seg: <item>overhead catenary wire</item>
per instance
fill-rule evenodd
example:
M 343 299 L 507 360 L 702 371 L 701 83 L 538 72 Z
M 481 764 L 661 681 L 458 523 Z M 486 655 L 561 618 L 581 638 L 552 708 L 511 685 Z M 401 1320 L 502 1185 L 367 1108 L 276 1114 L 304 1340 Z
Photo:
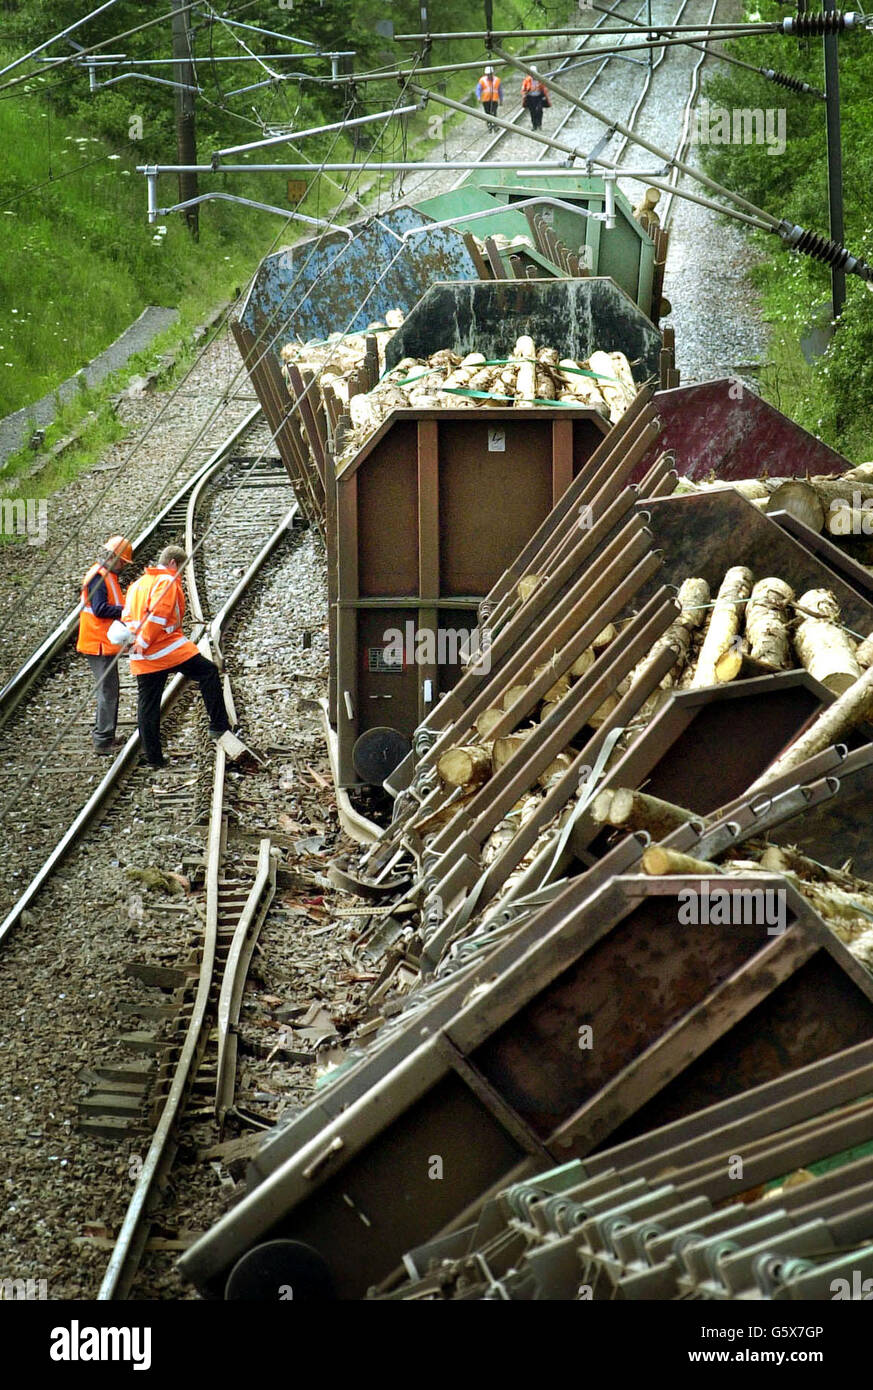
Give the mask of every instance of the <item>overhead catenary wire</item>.
M 215 340 L 226 328 L 227 314 L 212 337 L 207 340 L 184 375 L 179 385 L 170 395 L 155 418 L 132 446 L 120 467 L 121 474 L 134 461 L 137 450 L 159 424 L 176 399 L 178 393 L 192 375 Z M 146 506 L 151 509 L 166 495 L 175 479 L 225 403 L 225 397 L 246 374 L 246 368 L 241 363 L 224 395 L 217 403 L 176 467 L 165 481 L 162 490 Z M 299 283 L 317 247 L 317 241 L 309 256 L 293 279 L 289 287 L 260 331 L 256 343 L 268 333 L 276 317 L 280 314 Z M 16 605 L 22 605 L 32 595 L 49 570 L 55 566 L 74 540 L 72 535 L 53 555 L 50 563 L 42 566 L 24 593 L 16 595 Z M 114 479 L 108 482 L 96 500 L 80 519 L 80 523 L 92 516 L 107 494 L 117 483 L 118 473 Z M 277 244 L 285 229 L 278 232 L 273 244 Z M 135 525 L 142 525 L 143 516 L 142 511 Z M 318 278 L 307 293 L 311 293 L 318 283 Z M 336 136 L 330 149 L 336 142 Z
M 239 491 L 245 484 L 246 479 L 251 471 L 264 459 L 268 448 L 272 446 L 278 433 L 278 428 L 270 437 L 268 442 L 257 456 L 253 458 L 249 466 L 244 472 L 232 493 L 225 507 L 219 512 L 212 525 L 204 532 L 188 557 L 187 561 L 191 560 L 205 542 L 211 532 L 222 518 L 227 510 L 233 503 Z M 408 249 L 408 242 L 400 240 L 396 251 L 380 275 L 354 310 L 344 333 L 348 332 L 394 265 L 401 255 L 405 254 Z M 92 702 L 92 696 L 82 701 L 80 705 L 71 716 L 69 721 L 63 726 L 53 744 L 46 751 L 41 762 L 28 773 L 28 781 L 45 766 L 48 760 L 58 749 L 62 740 Z M 321 271 L 300 302 L 302 304 L 316 288 L 323 277 L 329 274 L 339 256 L 343 255 L 351 243 L 347 241 L 334 259 Z M 325 367 L 321 366 L 317 371 L 303 395 L 290 406 L 288 414 L 292 414 L 299 410 L 301 404 L 318 382 Z M 17 795 L 13 794 L 0 808 L 0 816 L 4 816 L 8 810 L 12 809 L 17 799 Z M 214 410 L 198 435 L 198 439 L 202 437 L 205 430 L 214 418 L 216 411 Z M 317 249 L 320 242 L 323 238 L 318 238 L 305 264 L 308 264 Z M 281 302 L 266 323 L 270 325 L 281 308 Z M 67 541 L 55 557 L 56 561 L 71 542 Z M 263 351 L 269 351 L 278 337 L 278 332 L 271 340 L 269 346 Z M 185 459 L 189 456 L 197 441 L 186 450 Z M 247 370 L 242 365 L 233 381 Z M 298 283 L 305 266 L 298 273 L 294 283 Z M 266 326 L 256 341 L 260 340 L 266 330 Z M 178 472 L 182 465 L 180 462 L 173 476 Z M 114 664 L 117 665 L 121 653 L 115 659 Z M 366 160 L 361 167 L 362 173 L 366 165 Z M 132 449 L 128 461 L 134 456 Z M 26 596 L 18 596 L 18 601 L 22 600 Z M 41 573 L 45 574 L 45 566 Z M 403 99 L 400 95 L 398 101 Z
M 777 84 L 824 100 L 824 93 L 806 83 L 782 73 L 755 65 L 723 51 L 714 49 L 707 44 L 694 41 L 687 41 L 687 46 L 693 48 L 729 65 L 733 65 L 758 74 Z M 648 31 L 649 26 L 642 22 L 630 18 L 626 21 L 641 31 Z M 604 14 L 612 13 L 605 7 L 595 3 L 590 7 Z M 716 42 L 724 42 L 720 39 Z
M 63 66 L 79 61 L 83 58 L 125 38 L 158 24 L 165 24 L 171 19 L 174 12 L 172 9 L 140 24 L 89 47 L 78 50 L 73 54 L 60 57 L 47 66 L 51 68 Z M 0 86 L 0 92 L 32 79 L 33 72 L 10 79 Z M 187 0 L 176 12 L 187 12 L 194 8 L 195 0 Z M 58 35 L 48 42 L 54 42 Z
M 599 31 L 582 28 L 555 27 L 546 29 L 484 30 L 406 34 L 394 34 L 394 41 L 420 44 L 425 42 L 481 39 L 489 49 L 510 38 L 558 37 L 573 34 L 578 36 L 596 32 L 610 34 L 620 34 L 626 31 L 620 28 Z M 729 36 L 740 27 L 757 33 L 772 32 L 803 33 L 820 28 L 822 16 L 806 15 L 782 20 L 740 24 L 734 23 L 688 24 L 658 24 L 646 25 L 647 30 L 654 35 L 693 32 L 703 29 L 707 32 Z M 837 12 L 835 24 L 848 29 L 867 23 L 867 17 L 859 12 Z
M 223 506 L 186 556 L 186 564 L 193 560 L 236 499 L 250 474 L 266 455 L 267 449 L 273 444 L 281 426 L 270 437 L 268 443 L 246 468 Z M 93 703 L 93 695 L 89 694 L 80 704 L 60 730 L 55 740 L 45 752 L 40 763 L 27 771 L 27 783 L 47 765 L 48 761 L 58 750 L 63 739 Z M 407 253 L 408 245 L 404 241 L 398 248 L 362 299 L 356 305 L 342 335 L 347 334 L 373 295 L 380 286 L 400 256 Z M 19 795 L 16 790 L 0 807 L 0 818 L 4 817 L 16 804 Z M 324 364 L 316 372 L 307 390 L 292 407 L 289 414 L 299 409 L 300 403 L 320 378 Z M 113 660 L 113 667 L 123 658 L 123 653 L 118 653 Z M 7 928 L 8 917 L 0 927 L 0 933 Z
M 471 116 L 475 119 L 490 120 L 491 124 L 515 134 L 522 134 L 525 139 L 562 151 L 574 159 L 614 171 L 628 178 L 632 177 L 667 192 L 673 191 L 672 186 L 656 176 L 630 174 L 611 161 L 600 156 L 589 158 L 588 152 L 578 147 L 531 130 L 518 131 L 515 127 L 495 116 L 487 117 L 449 98 L 430 91 L 430 99 Z M 755 207 L 750 214 L 732 209 L 684 189 L 679 195 L 719 213 L 732 215 L 738 220 L 763 230 L 775 230 L 779 220 Z M 605 125 L 620 128 L 615 121 L 598 115 Z M 671 155 L 661 153 L 659 157 L 668 165 L 672 163 Z M 429 90 L 410 83 L 410 89 L 421 92 Z M 706 178 L 693 168 L 690 173 L 696 178 Z M 739 200 L 739 195 L 734 195 L 725 189 L 726 196 Z M 558 88 L 552 82 L 552 92 L 562 95 Z

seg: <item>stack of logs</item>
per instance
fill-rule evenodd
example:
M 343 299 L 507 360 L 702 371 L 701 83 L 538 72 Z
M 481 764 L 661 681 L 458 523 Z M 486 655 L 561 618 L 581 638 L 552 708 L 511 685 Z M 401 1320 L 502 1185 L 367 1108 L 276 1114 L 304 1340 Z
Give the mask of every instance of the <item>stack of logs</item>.
M 714 479 L 702 485 L 683 478 L 678 487 L 677 492 L 703 492 L 731 488 L 739 493 L 755 506 L 766 512 L 786 511 L 818 533 L 824 532 L 839 541 L 849 537 L 873 537 L 873 462 L 868 462 L 851 469 L 841 475 L 777 478 L 766 477 L 728 482 Z
M 750 841 L 743 847 L 747 858 L 725 858 L 718 863 L 696 858 L 655 842 L 642 853 L 641 868 L 647 875 L 659 877 L 669 875 L 703 875 L 716 881 L 721 888 L 729 887 L 729 876 L 767 872 L 780 875 L 798 890 L 861 963 L 873 971 L 873 883 L 853 875 L 847 865 L 834 869 L 808 857 L 795 846 Z M 590 806 L 593 822 L 604 829 L 630 833 L 644 831 L 656 839 L 663 838 L 695 817 L 691 811 L 629 787 L 602 790 Z
M 842 625 L 840 607 L 832 591 L 813 588 L 797 597 L 785 580 L 771 576 L 755 581 L 750 569 L 738 566 L 727 571 L 713 602 L 705 579 L 688 577 L 678 589 L 678 616 L 649 652 L 591 718 L 591 727 L 599 727 L 630 688 L 668 647 L 676 653 L 676 662 L 640 710 L 639 722 L 648 722 L 673 689 L 694 689 L 802 667 L 836 696 L 844 693 L 873 662 L 873 639 L 857 642 Z M 506 690 L 501 707 L 483 710 L 476 721 L 477 742 L 446 750 L 437 762 L 438 774 L 445 785 L 470 791 L 482 785 L 521 747 L 532 725 L 490 743 L 489 734 L 545 667 L 532 669 L 527 680 Z M 619 634 L 620 626 L 610 623 L 566 672 L 559 673 L 538 708 L 537 716 L 542 722 Z M 541 777 L 544 786 L 570 761 L 569 754 L 562 754 Z M 518 596 L 523 602 L 537 589 L 537 576 L 526 576 L 519 585 Z
M 602 724 L 625 693 L 669 647 L 676 653 L 676 662 L 641 709 L 632 730 L 623 735 L 611 758 L 617 760 L 627 743 L 668 698 L 670 689 L 692 689 L 803 666 L 837 697 L 851 690 L 868 667 L 873 681 L 873 640 L 857 643 L 841 624 L 840 606 L 830 590 L 808 590 L 797 598 L 783 579 L 771 576 L 758 580 L 743 566 L 728 570 L 713 602 L 707 582 L 698 576 L 686 579 L 677 591 L 678 617 L 589 721 L 594 728 Z M 500 706 L 484 710 L 477 718 L 475 740 L 446 749 L 436 762 L 440 781 L 455 793 L 447 804 L 416 828 L 424 838 L 437 830 L 522 747 L 535 725 L 531 723 L 494 740 L 489 735 L 546 667 L 538 667 L 528 673 L 525 681 L 506 690 Z M 535 809 L 549 788 L 569 769 L 576 751 L 572 745 L 558 755 L 484 846 L 483 863 L 489 863 Z M 621 625 L 609 624 L 566 672 L 557 673 L 533 717 L 544 721 L 597 659 L 618 637 Z M 865 718 L 868 701 L 859 696 L 841 731 Z M 526 576 L 519 585 L 518 597 L 524 602 L 536 589 L 537 576 Z M 652 833 L 673 827 L 669 817 L 664 826 L 640 825 Z
M 462 357 L 448 349 L 439 350 L 425 359 L 403 358 L 366 401 L 359 404 L 358 411 L 362 416 L 366 408 L 385 414 L 385 403 L 396 406 L 468 408 L 517 406 L 522 407 L 554 402 L 589 407 L 614 423 L 633 400 L 637 390 L 627 358 L 620 352 L 595 351 L 586 359 L 564 358 L 556 347 L 538 346 L 525 334 L 517 339 L 510 359 L 488 361 L 480 351 Z M 454 393 L 477 392 L 476 397 Z
M 402 311 L 396 309 L 387 311 L 384 321 L 373 322 L 360 332 L 345 334 L 335 332 L 323 340 L 311 340 L 305 343 L 293 342 L 283 345 L 280 354 L 286 378 L 291 364 L 302 370 L 320 372 L 330 380 L 344 380 L 351 374 L 363 368 L 369 354 L 376 353 L 380 372 L 384 365 L 385 348 L 396 330 L 402 325 L 404 318 Z
M 623 353 L 595 351 L 584 361 L 562 357 L 557 348 L 539 347 L 528 335 L 518 338 L 511 358 L 489 362 L 480 351 L 461 356 L 446 347 L 425 358 L 404 358 L 389 373 L 382 375 L 385 344 L 400 321 L 399 311 L 388 311 L 388 325 L 371 325 L 365 334 L 335 335 L 322 343 L 288 344 L 282 349 L 283 369 L 291 394 L 298 397 L 304 389 L 318 389 L 326 416 L 334 431 L 334 453 L 340 461 L 357 452 L 393 409 L 438 408 L 529 407 L 554 404 L 592 409 L 611 422 L 617 421 L 638 394 L 630 366 Z

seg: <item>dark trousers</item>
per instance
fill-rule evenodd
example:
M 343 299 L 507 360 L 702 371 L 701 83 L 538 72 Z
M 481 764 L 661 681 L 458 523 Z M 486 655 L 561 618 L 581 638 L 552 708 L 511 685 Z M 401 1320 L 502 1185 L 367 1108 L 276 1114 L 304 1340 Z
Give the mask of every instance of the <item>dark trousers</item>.
M 491 116 L 497 115 L 499 107 L 498 101 L 483 101 L 482 103 L 483 109 L 486 115 Z
M 149 763 L 159 764 L 163 758 L 160 731 L 160 707 L 163 690 L 170 675 L 179 672 L 198 683 L 208 716 L 211 733 L 219 735 L 230 728 L 224 701 L 220 675 L 215 664 L 198 653 L 176 666 L 137 676 L 138 711 L 138 728 L 144 756 Z
M 95 748 L 105 748 L 111 744 L 116 732 L 119 698 L 119 675 L 117 657 L 112 655 L 85 654 L 93 677 L 96 696 L 96 714 L 91 733 Z
M 533 97 L 529 97 L 527 105 L 531 118 L 531 122 L 533 130 L 539 130 L 542 124 L 544 104 L 541 100 L 537 101 Z

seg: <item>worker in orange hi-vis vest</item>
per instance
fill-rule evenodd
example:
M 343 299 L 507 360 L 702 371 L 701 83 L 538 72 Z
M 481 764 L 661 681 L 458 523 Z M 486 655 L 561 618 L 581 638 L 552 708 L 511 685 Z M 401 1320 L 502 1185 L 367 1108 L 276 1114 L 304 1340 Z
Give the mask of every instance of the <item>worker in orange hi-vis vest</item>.
M 499 107 L 503 100 L 501 80 L 494 72 L 493 66 L 485 66 L 484 72 L 477 85 L 476 96 L 481 103 L 486 114 L 490 116 L 496 115 Z M 489 129 L 495 128 L 489 121 Z
M 130 586 L 122 618 L 133 638 L 129 649 L 131 669 L 137 680 L 138 708 L 138 725 L 145 761 L 154 769 L 168 766 L 163 756 L 160 728 L 161 698 L 167 679 L 172 672 L 179 671 L 199 684 L 209 720 L 210 737 L 217 739 L 230 729 L 218 668 L 182 633 L 185 601 L 180 572 L 187 559 L 186 551 L 176 545 L 163 549 L 156 565 L 148 567 L 143 576 Z
M 125 598 L 117 577 L 133 558 L 132 546 L 124 536 L 114 535 L 105 543 L 99 559 L 85 574 L 82 584 L 77 650 L 86 656 L 93 678 L 96 697 L 96 713 L 91 735 L 95 751 L 100 756 L 109 756 L 117 745 L 116 732 L 119 698 L 118 656 L 123 648 L 110 640 L 108 634 L 111 624 L 121 616 Z
M 541 128 L 544 108 L 549 108 L 551 104 L 547 89 L 541 79 L 535 74 L 526 76 L 522 84 L 522 106 L 530 113 L 532 129 L 537 130 Z

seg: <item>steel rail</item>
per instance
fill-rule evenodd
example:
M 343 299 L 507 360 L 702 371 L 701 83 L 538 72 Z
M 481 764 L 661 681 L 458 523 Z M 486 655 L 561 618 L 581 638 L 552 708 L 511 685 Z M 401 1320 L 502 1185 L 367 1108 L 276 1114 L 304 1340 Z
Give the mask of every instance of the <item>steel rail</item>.
M 667 179 L 674 186 L 678 185 L 679 173 L 678 162 L 685 159 L 691 140 L 691 128 L 692 116 L 700 89 L 702 67 L 708 56 L 719 57 L 704 46 L 692 70 L 690 91 L 683 114 L 683 124 L 679 143 L 675 153 L 673 166 Z M 669 227 L 675 201 L 676 193 L 670 193 L 667 198 L 662 219 L 662 225 L 665 229 Z M 710 16 L 714 15 L 719 0 L 713 0 Z
M 571 65 L 571 60 L 578 57 L 593 36 L 589 33 L 583 36 L 581 42 L 567 54 L 557 55 L 532 55 L 537 63 L 547 62 L 560 55 L 561 60 L 555 72 L 560 72 Z M 479 163 L 487 160 L 491 151 L 497 148 L 510 132 L 506 130 L 498 131 L 494 139 L 486 145 Z M 604 11 L 594 27 L 595 31 L 599 29 L 609 17 L 614 17 L 617 9 L 622 0 L 617 0 L 612 9 Z M 525 114 L 523 106 L 511 119 L 513 127 L 521 122 Z M 465 174 L 452 185 L 452 191 L 464 183 L 466 176 Z M 570 111 L 554 133 L 558 135 L 569 117 Z M 504 67 L 509 66 L 504 59 L 496 59 L 498 65 Z M 542 150 L 536 162 L 544 161 L 546 151 Z M 502 167 L 490 160 L 491 167 Z
M 0 923 L 0 943 L 4 940 L 48 881 L 67 854 L 78 842 L 85 829 L 95 818 L 134 760 L 139 748 L 139 733 L 134 730 L 95 789 L 81 808 L 34 876 Z M 181 490 L 161 513 L 159 518 L 136 540 L 140 550 L 170 510 L 181 501 L 193 483 L 198 490 L 223 466 L 229 451 L 260 414 L 259 406 L 230 434 L 198 472 Z M 169 709 L 178 697 L 185 684 L 185 676 L 177 675 L 170 678 L 161 700 L 161 713 Z M 193 615 L 201 625 L 206 621 L 195 606 Z M 196 640 L 201 635 L 196 629 L 192 635 Z M 41 670 L 51 657 L 45 656 Z M 34 672 L 29 683 L 35 679 L 38 672 Z
M 23 697 L 52 660 L 75 633 L 82 607 L 80 602 L 39 645 L 0 691 L 0 727 L 1 729 Z M 251 428 L 261 413 L 259 404 L 243 420 L 201 466 L 179 489 L 173 497 L 133 542 L 134 558 L 139 556 L 165 522 L 172 511 L 180 506 L 191 490 L 219 464 L 235 445 L 241 436 Z
M 629 131 L 635 130 L 639 113 L 649 93 L 654 73 L 661 65 L 667 56 L 665 48 L 661 48 L 656 59 L 648 65 L 646 79 L 639 97 L 631 112 L 627 122 Z M 630 135 L 625 135 L 614 156 L 616 164 L 620 162 L 630 142 Z M 677 16 L 677 20 L 681 17 L 687 7 L 689 0 L 682 0 Z M 719 0 L 713 0 L 712 14 L 717 6 Z M 636 17 L 628 23 L 637 24 Z M 647 26 L 638 25 L 639 29 Z
M 216 743 L 212 798 L 207 846 L 206 901 L 203 948 L 197 990 L 186 1035 L 166 1099 L 97 1297 L 98 1301 L 121 1300 L 128 1296 L 148 1234 L 150 1205 L 172 1163 L 174 1151 L 173 1135 L 205 1044 L 204 1031 L 215 964 L 224 812 L 224 787 L 227 759 L 224 748 Z M 216 642 L 222 634 L 223 627 L 246 590 L 291 527 L 299 510 L 296 501 L 252 562 L 208 628 L 208 636 Z
M 215 1116 L 222 1138 L 226 1118 L 234 1100 L 237 1056 L 238 1022 L 244 985 L 252 955 L 262 926 L 275 893 L 276 883 L 277 855 L 273 853 L 270 839 L 266 837 L 260 840 L 256 877 L 235 928 L 221 983 L 217 1013 L 218 1053 L 215 1098 Z

